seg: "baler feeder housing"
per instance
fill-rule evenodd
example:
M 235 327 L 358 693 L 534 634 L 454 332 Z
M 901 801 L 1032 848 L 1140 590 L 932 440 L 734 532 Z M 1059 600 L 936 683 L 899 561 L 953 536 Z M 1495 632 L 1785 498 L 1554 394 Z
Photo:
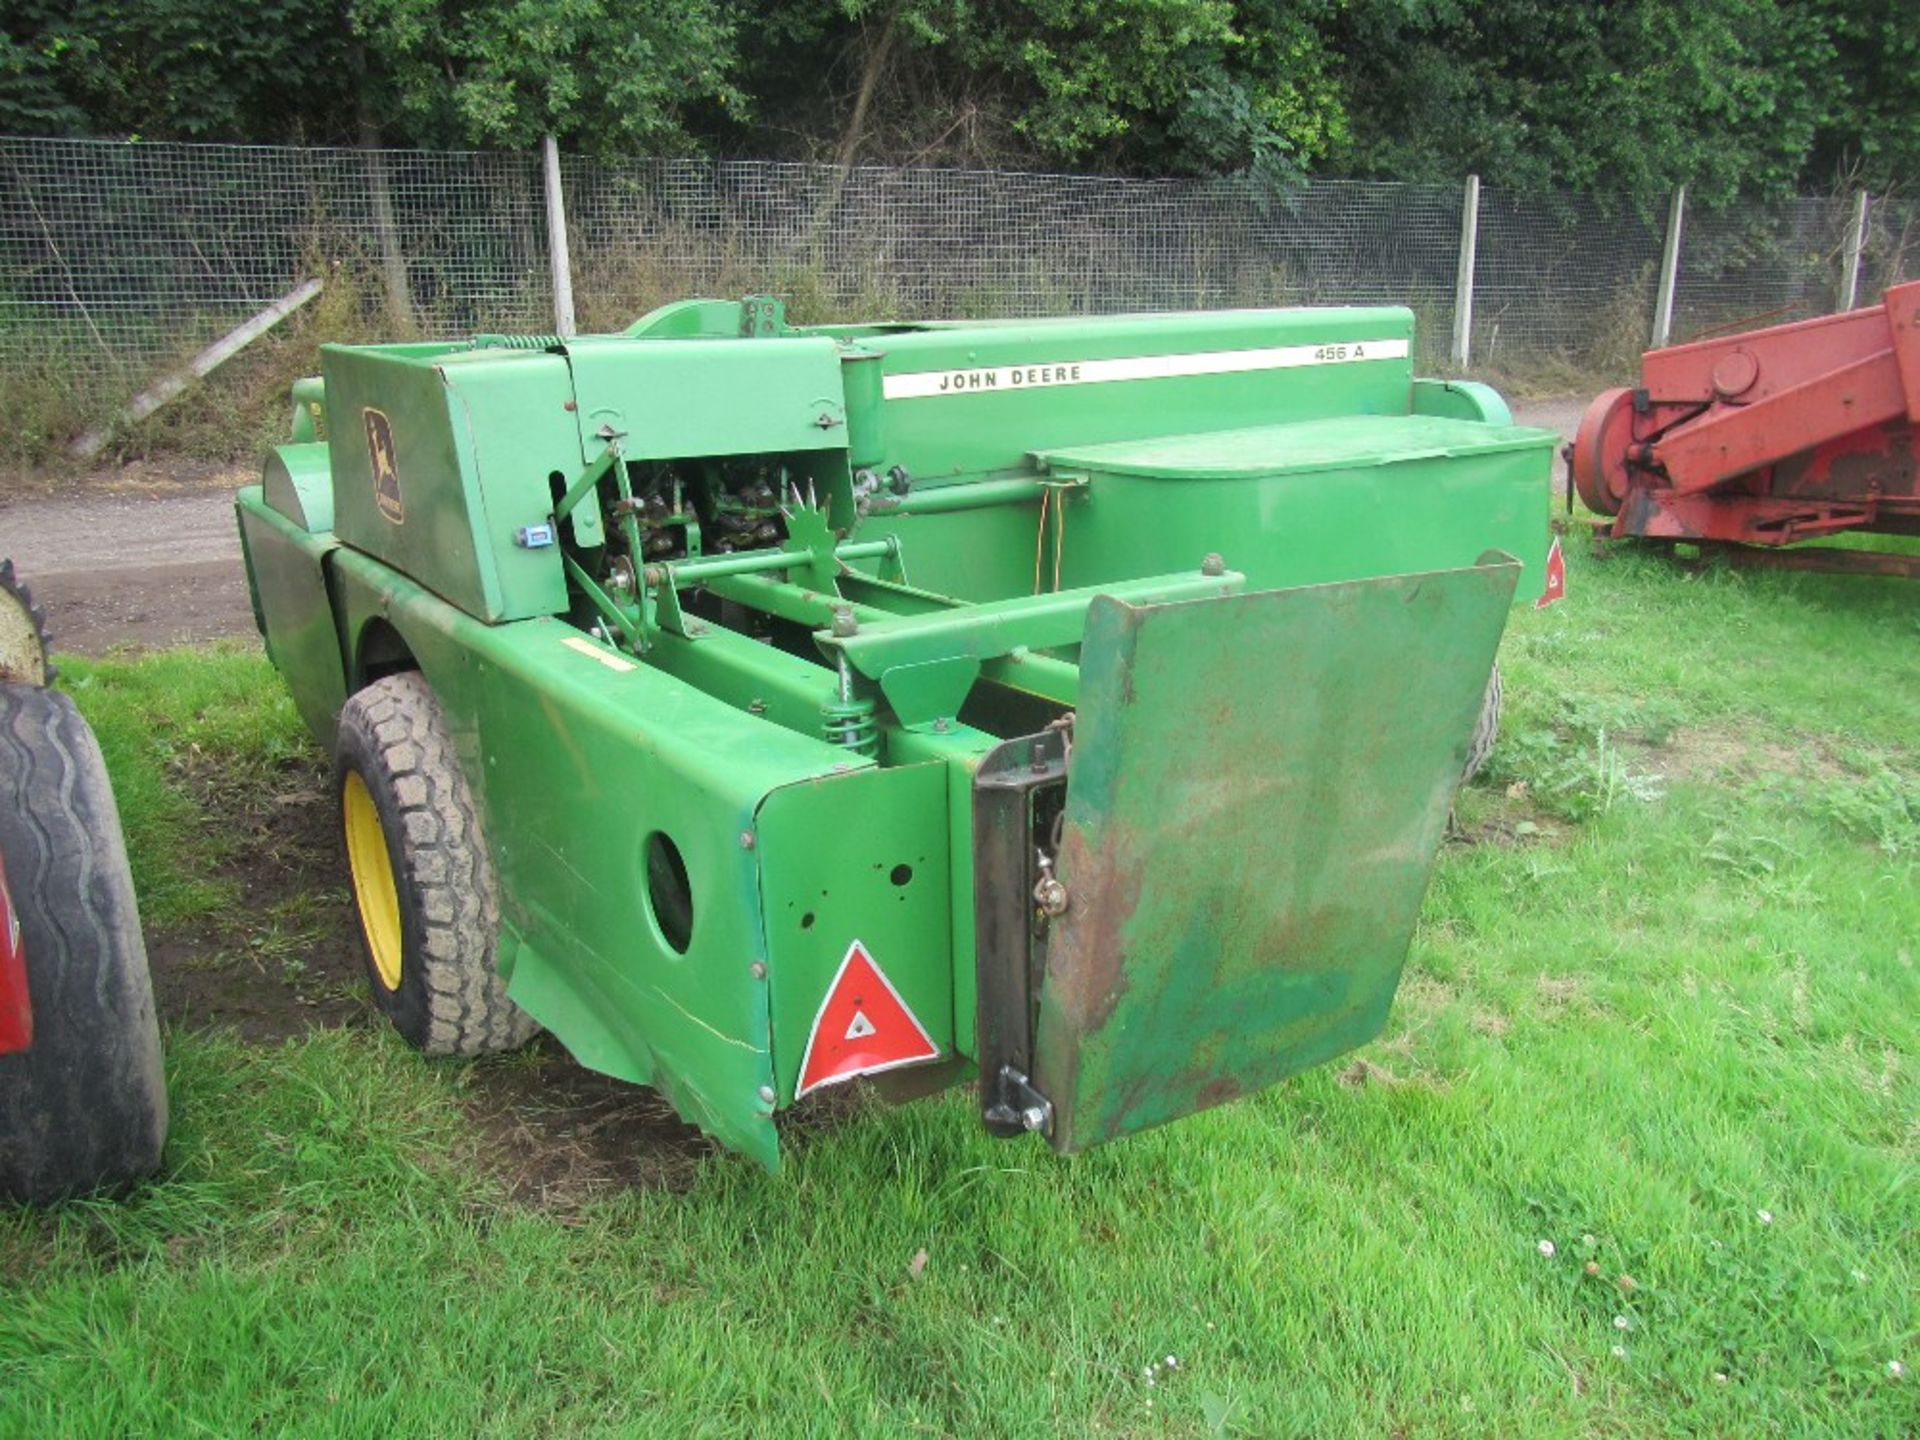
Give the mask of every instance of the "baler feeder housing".
M 1368 1040 L 1385 1022 L 1515 591 L 1539 597 L 1547 572 L 1550 433 L 1516 427 L 1491 390 L 1412 376 L 1412 317 L 1399 308 L 1261 311 L 1050 321 L 791 327 L 768 299 L 670 305 L 620 335 L 327 348 L 321 383 L 301 382 L 294 435 L 237 503 L 260 627 L 305 719 L 337 753 L 374 996 L 424 1048 L 470 1052 L 544 1024 L 586 1065 L 656 1088 L 725 1144 L 777 1164 L 775 1112 L 816 1089 L 865 1076 L 901 1097 L 976 1077 L 986 1127 L 1076 1150 L 1248 1093 Z M 449 986 L 498 1009 L 497 1026 L 445 1011 Z

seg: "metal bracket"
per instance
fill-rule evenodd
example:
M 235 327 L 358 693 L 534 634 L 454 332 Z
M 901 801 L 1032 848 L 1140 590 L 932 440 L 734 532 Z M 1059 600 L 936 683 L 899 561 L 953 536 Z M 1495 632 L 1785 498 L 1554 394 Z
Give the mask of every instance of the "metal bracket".
M 555 504 L 551 519 L 556 524 L 571 517 L 572 531 L 576 543 L 585 549 L 605 544 L 604 525 L 600 507 L 596 504 L 582 506 L 582 501 L 594 491 L 598 484 L 622 459 L 618 435 L 608 439 L 605 449 L 585 467 Z
M 998 1134 L 1038 1133 L 1044 1136 L 1050 1134 L 1053 1118 L 1053 1107 L 1050 1101 L 1033 1086 L 1027 1076 L 1010 1066 L 1002 1066 L 998 1073 L 990 1095 L 983 1097 L 983 1118 L 989 1129 Z
M 740 322 L 739 333 L 742 338 L 768 338 L 780 336 L 785 330 L 785 318 L 784 301 L 772 295 L 754 294 L 744 297 L 740 304 Z
M 1070 739 L 1064 729 L 1056 728 L 1003 742 L 980 760 L 973 786 L 977 1019 L 976 1036 L 983 1123 L 990 1133 L 1003 1137 L 1050 1132 L 1054 1108 L 1027 1080 L 1033 1069 L 1034 1019 L 1043 964 L 1047 920 L 1034 896 L 1044 877 L 1041 860 L 1065 793 Z

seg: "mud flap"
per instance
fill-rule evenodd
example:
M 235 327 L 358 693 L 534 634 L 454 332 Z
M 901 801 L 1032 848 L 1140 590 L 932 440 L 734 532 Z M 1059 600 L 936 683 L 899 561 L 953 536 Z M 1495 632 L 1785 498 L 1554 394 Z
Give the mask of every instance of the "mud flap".
M 1471 568 L 1135 608 L 1104 596 L 1089 609 L 1055 874 L 1066 908 L 1048 923 L 1032 1033 L 1030 1084 L 1022 1076 L 1027 1128 L 1043 1129 L 1057 1151 L 1077 1151 L 1247 1094 L 1366 1042 L 1382 1028 L 1398 981 L 1519 575 L 1519 563 L 1496 551 Z

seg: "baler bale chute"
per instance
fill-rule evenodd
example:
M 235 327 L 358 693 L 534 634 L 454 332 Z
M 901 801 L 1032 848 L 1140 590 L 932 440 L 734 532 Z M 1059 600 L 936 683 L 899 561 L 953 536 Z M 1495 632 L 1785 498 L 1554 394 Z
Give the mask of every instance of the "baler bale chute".
M 376 1002 L 426 1051 L 469 1055 L 513 1045 L 544 1025 L 586 1066 L 653 1087 L 721 1142 L 777 1165 L 776 1112 L 816 1089 L 865 1076 L 899 1097 L 978 1077 L 984 1123 L 1072 1151 L 1245 1094 L 1366 1041 L 1384 1024 L 1517 587 L 1543 593 L 1553 434 L 1518 427 L 1486 387 L 1414 378 L 1410 313 L 1386 307 L 1045 321 L 791 327 L 774 300 L 673 304 L 618 335 L 326 348 L 323 383 L 301 382 L 295 435 L 237 501 L 259 626 L 305 720 L 336 756 L 347 847 Z
M 1797 542 L 1849 532 L 1920 536 L 1920 460 L 1913 440 L 1920 421 L 1920 281 L 1888 288 L 1880 305 L 1646 352 L 1638 386 L 1605 391 L 1588 407 L 1571 450 L 1571 471 L 1581 501 L 1604 520 L 1595 527 L 1600 538 L 1715 546 L 1739 564 L 1920 576 L 1920 556 L 1879 551 L 1799 546 Z

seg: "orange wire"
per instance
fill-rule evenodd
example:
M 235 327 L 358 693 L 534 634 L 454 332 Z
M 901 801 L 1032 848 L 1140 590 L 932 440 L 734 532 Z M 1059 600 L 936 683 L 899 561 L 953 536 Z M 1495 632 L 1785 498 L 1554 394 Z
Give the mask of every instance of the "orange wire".
M 1064 520 L 1066 504 L 1064 493 L 1061 505 L 1054 507 L 1055 535 L 1053 578 L 1052 588 L 1056 593 L 1061 588 L 1064 544 Z
M 1041 593 L 1041 580 L 1045 543 L 1046 527 L 1052 491 L 1050 487 L 1043 487 L 1038 527 L 1036 537 L 1033 592 L 1036 596 Z

